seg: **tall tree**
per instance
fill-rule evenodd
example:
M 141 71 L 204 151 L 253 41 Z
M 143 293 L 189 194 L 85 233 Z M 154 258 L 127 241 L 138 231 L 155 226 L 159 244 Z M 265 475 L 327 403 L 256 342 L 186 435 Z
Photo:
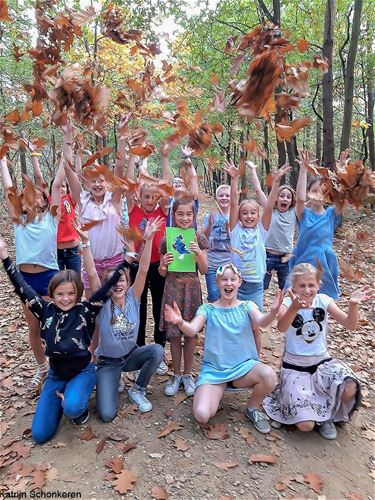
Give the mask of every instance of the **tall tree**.
M 350 45 L 347 60 L 346 69 L 344 77 L 345 84 L 344 107 L 344 111 L 341 141 L 341 151 L 343 151 L 349 147 L 351 129 L 353 109 L 354 77 L 355 79 L 355 64 L 358 47 L 358 43 L 360 34 L 362 6 L 362 0 L 355 0 L 354 5 L 354 10 Z
M 335 0 L 327 0 L 326 6 L 324 26 L 323 55 L 328 61 L 329 65 L 328 70 L 323 76 L 322 82 L 323 102 L 323 162 L 326 167 L 333 168 L 335 160 L 334 140 L 333 119 L 333 75 L 332 60 L 334 40 L 334 26 Z

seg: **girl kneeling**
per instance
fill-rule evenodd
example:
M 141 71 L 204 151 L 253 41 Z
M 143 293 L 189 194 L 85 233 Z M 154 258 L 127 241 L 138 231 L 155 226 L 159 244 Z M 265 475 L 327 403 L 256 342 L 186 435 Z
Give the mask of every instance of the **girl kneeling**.
M 317 423 L 320 434 L 327 439 L 335 439 L 337 434 L 334 422 L 347 422 L 353 411 L 357 408 L 360 397 L 360 388 L 352 370 L 342 363 L 329 356 L 326 343 L 328 313 L 340 324 L 352 331 L 358 326 L 358 304 L 370 298 L 369 286 L 353 292 L 349 300 L 349 310 L 347 314 L 338 307 L 331 297 L 318 293 L 320 282 L 320 274 L 312 264 L 303 263 L 294 267 L 291 274 L 291 288 L 280 309 L 278 327 L 281 332 L 285 332 L 285 351 L 280 376 L 280 383 L 273 393 L 265 399 L 263 404 L 266 412 L 274 421 L 273 426 L 278 427 L 280 423 L 287 424 L 295 424 L 300 431 L 312 431 Z
M 282 295 L 280 291 L 269 313 L 262 314 L 254 303 L 250 301 L 241 301 L 237 299 L 237 293 L 241 283 L 240 273 L 234 265 L 227 264 L 218 268 L 217 273 L 217 283 L 220 293 L 220 299 L 213 303 L 200 306 L 193 320 L 189 322 L 183 320 L 180 312 L 175 302 L 173 307 L 165 306 L 165 319 L 178 326 L 185 336 L 193 337 L 201 331 L 206 323 L 206 333 L 202 363 L 194 398 L 194 415 L 199 424 L 204 424 L 216 414 L 220 402 L 227 386 L 237 388 L 248 388 L 253 390 L 246 409 L 245 413 L 259 432 L 266 433 L 270 431 L 269 419 L 258 409 L 265 396 L 273 390 L 276 384 L 276 376 L 273 369 L 259 362 L 259 337 L 253 334 L 253 326 L 266 327 L 271 324 L 276 315 L 281 302 Z
M 80 425 L 88 421 L 88 402 L 96 382 L 95 368 L 91 360 L 91 354 L 88 349 L 95 329 L 95 320 L 104 303 L 111 294 L 112 288 L 121 277 L 126 262 L 119 265 L 111 278 L 87 301 L 81 301 L 83 286 L 80 276 L 74 271 L 70 270 L 61 271 L 54 275 L 48 286 L 48 294 L 53 301 L 47 302 L 28 285 L 9 257 L 5 241 L 0 236 L 0 256 L 8 276 L 21 300 L 40 323 L 41 327 L 41 335 L 46 345 L 45 353 L 50 362 L 50 368 L 38 402 L 32 425 L 32 437 L 39 443 L 44 443 L 53 437 L 57 429 L 63 413 L 75 423 Z M 83 249 L 84 259 L 92 257 L 87 244 Z

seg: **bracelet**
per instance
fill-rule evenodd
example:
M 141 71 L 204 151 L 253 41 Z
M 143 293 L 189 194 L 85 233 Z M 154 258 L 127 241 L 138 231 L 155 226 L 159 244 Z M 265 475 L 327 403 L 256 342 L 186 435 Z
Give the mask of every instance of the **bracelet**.
M 87 248 L 91 246 L 91 242 L 89 241 L 85 242 L 87 243 L 81 242 L 80 244 L 81 248 Z
M 30 156 L 33 157 L 38 157 L 42 156 L 42 154 L 38 152 L 34 152 L 30 153 Z

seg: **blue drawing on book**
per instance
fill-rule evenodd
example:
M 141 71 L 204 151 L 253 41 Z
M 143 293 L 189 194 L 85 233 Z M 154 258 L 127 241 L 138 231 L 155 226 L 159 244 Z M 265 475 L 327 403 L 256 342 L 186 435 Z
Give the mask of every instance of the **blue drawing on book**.
M 187 248 L 182 235 L 178 235 L 175 239 L 172 246 L 175 251 L 179 254 L 178 259 L 183 260 L 185 254 L 190 254 L 190 252 Z

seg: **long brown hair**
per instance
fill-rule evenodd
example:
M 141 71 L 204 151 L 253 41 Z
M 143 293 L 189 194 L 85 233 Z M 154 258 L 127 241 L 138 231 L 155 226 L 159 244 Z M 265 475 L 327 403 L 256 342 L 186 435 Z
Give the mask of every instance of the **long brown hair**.
M 76 291 L 77 297 L 77 303 L 81 299 L 84 289 L 84 287 L 80 275 L 76 271 L 72 270 L 63 270 L 56 273 L 52 278 L 49 283 L 48 288 L 48 293 L 49 297 L 53 298 L 54 293 L 57 287 L 65 283 L 72 283 Z

